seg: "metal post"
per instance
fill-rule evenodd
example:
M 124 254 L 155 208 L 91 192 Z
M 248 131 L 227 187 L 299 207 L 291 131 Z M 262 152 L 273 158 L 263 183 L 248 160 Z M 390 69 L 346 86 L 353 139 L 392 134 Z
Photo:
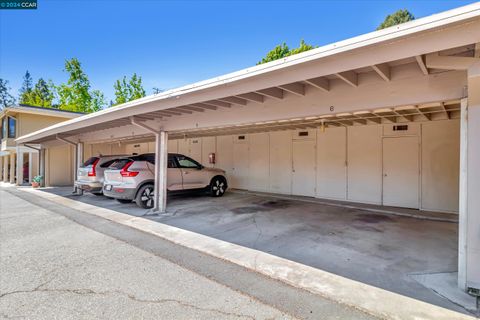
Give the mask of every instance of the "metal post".
M 166 212 L 167 196 L 167 174 L 168 152 L 167 148 L 168 144 L 168 133 L 164 131 L 159 132 L 161 133 L 155 133 L 155 167 L 154 200 L 154 212 L 158 212 L 162 213 Z

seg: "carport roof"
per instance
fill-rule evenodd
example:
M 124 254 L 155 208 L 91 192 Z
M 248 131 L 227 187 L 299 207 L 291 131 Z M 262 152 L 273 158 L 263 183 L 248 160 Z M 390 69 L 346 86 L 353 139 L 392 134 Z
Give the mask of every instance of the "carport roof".
M 300 96 L 305 95 L 305 86 L 311 86 L 324 91 L 329 91 L 329 81 L 333 78 L 340 79 L 354 87 L 358 86 L 357 76 L 366 68 L 372 68 L 384 81 L 390 81 L 389 67 L 397 63 L 416 62 L 425 75 L 431 71 L 427 66 L 431 54 L 438 56 L 440 51 L 460 46 L 460 42 L 452 37 L 451 43 L 445 44 L 440 41 L 429 47 L 402 47 L 402 40 L 415 37 L 426 32 L 440 31 L 448 27 L 468 23 L 480 17 L 480 1 L 473 4 L 412 21 L 382 30 L 376 31 L 321 47 L 299 54 L 217 77 L 135 100 L 127 103 L 60 123 L 17 138 L 16 143 L 40 143 L 55 139 L 59 135 L 66 137 L 89 132 L 130 125 L 133 121 L 146 121 L 162 118 L 167 118 L 209 110 L 225 109 L 237 105 L 245 105 L 249 103 L 262 103 L 264 99 L 282 99 L 285 92 Z M 454 54 L 469 58 L 475 56 L 478 49 L 478 35 L 466 35 L 473 40 L 467 47 L 462 43 L 463 48 Z M 377 49 L 381 45 L 388 45 L 395 49 L 383 55 L 371 54 L 365 60 L 365 50 Z M 363 60 L 352 64 L 352 57 L 362 56 Z M 416 114 L 423 114 L 416 106 Z M 399 113 L 392 111 L 395 116 Z

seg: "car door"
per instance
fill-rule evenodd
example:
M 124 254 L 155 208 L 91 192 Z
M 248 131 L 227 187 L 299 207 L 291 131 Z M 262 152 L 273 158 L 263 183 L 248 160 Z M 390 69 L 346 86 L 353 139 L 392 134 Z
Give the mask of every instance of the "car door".
M 171 191 L 182 190 L 183 188 L 183 183 L 182 174 L 177 164 L 174 156 L 169 154 L 167 162 L 167 190 Z M 155 171 L 155 159 L 154 155 L 147 159 L 148 166 L 154 177 Z
M 177 163 L 181 172 L 183 180 L 183 190 L 202 188 L 206 186 L 203 178 L 204 174 L 202 170 L 203 166 L 194 160 L 186 156 L 182 155 L 177 155 Z

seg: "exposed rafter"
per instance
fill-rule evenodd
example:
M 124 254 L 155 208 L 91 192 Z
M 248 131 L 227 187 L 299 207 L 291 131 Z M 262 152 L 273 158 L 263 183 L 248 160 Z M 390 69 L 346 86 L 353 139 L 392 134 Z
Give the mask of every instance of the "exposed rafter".
M 446 70 L 466 70 L 475 63 L 480 62 L 480 58 L 473 57 L 451 56 L 440 56 L 438 52 L 434 53 L 426 55 L 426 66 L 429 68 L 441 69 Z
M 209 100 L 211 101 L 206 101 L 202 103 L 205 104 L 214 106 L 219 107 L 230 108 L 231 106 L 231 104 L 226 102 L 215 100 Z
M 426 113 L 421 110 L 422 109 L 417 106 L 414 106 L 415 110 L 420 114 L 427 120 L 431 121 L 432 119 L 431 115 L 430 113 Z
M 425 57 L 424 55 L 420 55 L 415 57 L 418 65 L 424 75 L 428 75 L 429 73 L 428 69 L 425 63 Z
M 253 92 L 249 92 L 251 93 L 248 93 L 236 95 L 236 97 L 250 101 L 259 103 L 263 103 L 264 101 L 264 96 L 260 94 Z
M 191 106 L 200 108 L 212 110 L 216 110 L 217 108 L 217 106 L 201 103 L 197 103 L 195 104 L 191 104 Z
M 330 89 L 330 84 L 328 79 L 324 77 L 317 77 L 319 78 L 314 78 L 306 80 L 304 81 L 311 85 L 326 92 L 328 92 Z
M 374 65 L 372 67 L 375 72 L 384 80 L 386 81 L 390 81 L 391 78 L 391 74 L 389 65 L 386 63 L 382 64 Z
M 227 97 L 218 99 L 220 101 L 232 104 L 240 105 L 242 106 L 247 105 L 247 100 L 236 97 Z
M 191 111 L 199 112 L 203 112 L 206 110 L 203 108 L 192 106 L 188 105 L 186 106 L 182 106 L 177 108 Z
M 293 94 L 300 96 L 304 96 L 305 94 L 305 85 L 297 82 L 296 83 L 292 83 L 279 86 L 282 89 Z
M 255 92 L 265 96 L 281 100 L 284 96 L 284 92 L 282 89 L 274 87 L 270 88 L 269 88 L 261 90 Z
M 358 85 L 358 74 L 353 71 L 344 71 L 346 72 L 336 73 L 336 76 L 343 80 L 344 81 L 348 84 L 354 87 L 357 87 Z

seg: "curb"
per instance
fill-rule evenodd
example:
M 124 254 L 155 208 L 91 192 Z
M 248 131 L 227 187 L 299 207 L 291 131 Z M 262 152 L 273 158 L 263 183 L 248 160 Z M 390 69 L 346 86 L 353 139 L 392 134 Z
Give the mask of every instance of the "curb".
M 325 298 L 385 319 L 406 319 L 417 320 L 422 319 L 453 320 L 474 319 L 473 317 L 424 302 L 340 276 L 266 253 L 178 228 L 166 225 L 139 217 L 135 217 L 115 211 L 80 202 L 60 196 L 29 188 L 22 188 L 17 190 L 30 193 L 59 204 L 127 226 L 134 228 L 172 242 L 210 255 L 244 267 L 250 270 L 310 292 Z

